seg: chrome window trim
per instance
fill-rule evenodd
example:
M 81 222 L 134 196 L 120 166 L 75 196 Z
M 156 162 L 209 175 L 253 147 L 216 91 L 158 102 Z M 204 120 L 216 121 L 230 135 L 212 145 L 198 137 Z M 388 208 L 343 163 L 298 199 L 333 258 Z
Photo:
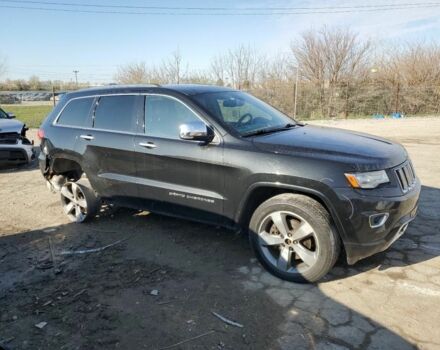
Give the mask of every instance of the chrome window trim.
M 143 114 L 144 118 L 143 133 L 135 132 L 128 132 L 115 130 L 105 129 L 101 129 L 90 127 L 66 125 L 58 124 L 58 121 L 65 108 L 74 100 L 90 98 L 96 99 L 97 98 L 111 96 L 161 96 L 173 99 L 185 106 L 187 108 L 208 127 L 212 128 L 215 135 L 213 140 L 210 144 L 216 145 L 221 143 L 221 138 L 217 130 L 213 127 L 208 124 L 206 120 L 197 113 L 194 109 L 189 106 L 184 102 L 177 98 L 173 96 L 161 93 L 116 93 L 114 94 L 99 94 L 75 97 L 70 99 L 63 107 L 59 112 L 52 122 L 52 126 L 57 127 L 76 129 L 85 130 L 94 130 L 104 132 L 109 132 L 128 135 L 140 136 L 164 139 L 165 140 L 175 140 L 185 142 L 195 142 L 200 143 L 200 141 L 192 140 L 182 140 L 179 138 L 166 138 L 150 135 L 145 134 L 145 110 Z M 95 100 L 95 103 L 91 105 L 94 109 L 93 114 L 95 113 L 96 108 L 98 105 Z M 144 105 L 145 107 L 145 100 Z
M 204 118 L 200 116 L 200 114 L 193 109 L 184 102 L 177 98 L 173 96 L 161 93 L 145 93 L 142 95 L 149 96 L 161 96 L 175 100 L 180 103 L 191 111 L 198 119 L 204 123 L 207 127 L 212 129 L 214 133 L 214 137 L 210 144 L 216 145 L 221 143 L 221 139 L 216 129 L 212 125 L 211 127 Z M 200 141 L 194 140 L 183 140 L 179 138 L 168 138 L 150 135 L 147 135 L 145 127 L 146 126 L 145 121 L 145 109 L 144 112 L 144 123 L 143 127 L 144 131 L 143 136 L 157 138 L 168 140 L 175 140 L 179 141 L 200 143 Z M 143 105 L 145 106 L 146 99 Z
M 63 107 L 59 112 L 52 123 L 53 126 L 61 126 L 61 127 L 65 126 L 77 128 L 82 129 L 87 129 L 89 128 L 77 127 L 69 125 L 62 125 L 58 124 L 58 121 L 65 108 L 69 105 L 72 101 L 80 99 L 93 98 L 93 99 L 106 96 L 127 96 L 132 95 L 130 96 L 135 96 L 144 95 L 141 93 L 119 93 L 115 94 L 101 94 L 82 96 L 76 97 L 69 99 L 69 100 Z M 94 105 L 92 104 L 95 109 L 96 107 L 96 100 Z

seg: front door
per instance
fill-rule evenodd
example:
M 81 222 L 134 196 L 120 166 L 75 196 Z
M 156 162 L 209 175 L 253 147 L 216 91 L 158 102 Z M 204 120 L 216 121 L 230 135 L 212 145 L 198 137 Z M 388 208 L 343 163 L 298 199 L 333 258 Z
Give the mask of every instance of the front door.
M 222 220 L 224 198 L 223 149 L 221 141 L 218 136 L 209 144 L 196 141 L 181 140 L 179 136 L 179 125 L 201 119 L 195 112 L 182 102 L 174 97 L 163 95 L 147 95 L 145 99 L 144 118 L 144 131 L 135 138 L 137 172 L 139 179 L 139 196 L 153 204 L 155 211 L 163 212 L 179 216 L 188 216 L 204 221 L 212 222 Z

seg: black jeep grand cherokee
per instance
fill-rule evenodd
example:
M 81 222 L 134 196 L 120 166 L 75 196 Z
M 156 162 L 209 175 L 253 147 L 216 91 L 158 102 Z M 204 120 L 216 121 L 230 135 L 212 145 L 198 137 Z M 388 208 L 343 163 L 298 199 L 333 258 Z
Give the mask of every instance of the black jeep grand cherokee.
M 60 191 L 65 212 L 73 222 L 84 222 L 95 215 L 102 201 L 215 224 L 235 229 L 239 228 L 249 230 L 250 243 L 259 261 L 274 275 L 290 281 L 317 281 L 331 269 L 343 248 L 349 264 L 386 249 L 401 235 L 415 216 L 421 186 L 406 152 L 401 145 L 371 135 L 301 124 L 248 94 L 223 87 L 188 85 L 172 86 L 116 86 L 83 90 L 66 95 L 43 123 L 39 133 L 41 140 L 40 167 L 51 188 Z

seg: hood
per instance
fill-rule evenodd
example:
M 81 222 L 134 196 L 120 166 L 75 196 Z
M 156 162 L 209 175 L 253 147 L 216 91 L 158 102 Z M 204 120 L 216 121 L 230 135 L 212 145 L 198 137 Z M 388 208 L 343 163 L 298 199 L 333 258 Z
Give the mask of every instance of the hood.
M 0 133 L 10 133 L 14 132 L 20 134 L 21 134 L 22 130 L 25 124 L 17 120 L 7 119 L 0 118 Z
M 261 150 L 279 154 L 312 157 L 341 162 L 348 164 L 356 171 L 364 171 L 386 169 L 396 166 L 404 162 L 407 158 L 407 154 L 404 148 L 400 144 L 372 135 L 350 131 L 334 128 L 305 125 L 267 135 L 258 136 L 253 139 L 254 144 Z

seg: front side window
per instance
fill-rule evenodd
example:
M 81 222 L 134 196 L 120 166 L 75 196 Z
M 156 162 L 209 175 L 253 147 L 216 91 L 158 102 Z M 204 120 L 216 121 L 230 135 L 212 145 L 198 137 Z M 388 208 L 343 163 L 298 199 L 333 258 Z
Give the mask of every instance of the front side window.
M 145 133 L 150 136 L 173 139 L 179 139 L 180 125 L 191 122 L 200 121 L 200 119 L 187 107 L 182 103 L 172 98 L 164 96 L 147 95 L 145 101 Z
M 282 128 L 295 122 L 290 118 L 274 108 L 260 100 L 248 94 L 237 91 L 225 91 L 227 92 L 209 93 L 198 94 L 193 98 L 214 117 L 221 122 L 236 130 L 243 136 L 250 135 L 256 132 L 264 130 L 272 130 L 278 128 Z
M 90 97 L 91 98 L 85 98 L 75 99 L 68 102 L 58 119 L 57 124 L 68 126 L 76 126 L 78 127 L 85 126 L 87 118 L 90 112 L 94 98 Z
M 136 123 L 137 99 L 139 97 L 132 95 L 123 95 L 119 96 L 105 96 L 100 98 L 95 113 L 93 126 L 98 129 L 111 130 L 125 132 L 134 132 Z

